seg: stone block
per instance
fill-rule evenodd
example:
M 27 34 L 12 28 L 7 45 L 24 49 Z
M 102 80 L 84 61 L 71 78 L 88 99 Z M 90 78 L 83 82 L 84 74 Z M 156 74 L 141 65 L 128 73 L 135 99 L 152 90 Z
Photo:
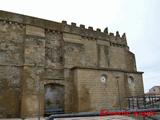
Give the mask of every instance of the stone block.
M 97 40 L 97 44 L 100 45 L 110 46 L 109 45 L 109 41 Z
M 28 64 L 35 65 L 33 64 L 44 66 L 45 62 L 45 40 L 40 38 L 33 37 L 27 36 L 29 37 L 26 37 L 25 41 L 24 56 L 24 62 L 26 65 Z
M 37 36 L 41 37 L 45 37 L 45 30 L 42 28 L 34 26 L 26 25 L 26 34 L 29 35 Z

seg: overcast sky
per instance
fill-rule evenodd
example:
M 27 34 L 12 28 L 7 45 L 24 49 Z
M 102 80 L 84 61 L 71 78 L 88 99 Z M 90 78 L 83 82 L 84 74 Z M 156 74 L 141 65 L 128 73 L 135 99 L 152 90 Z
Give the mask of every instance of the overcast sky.
M 108 26 L 110 32 L 114 32 L 119 31 L 121 35 L 125 32 L 127 35 L 128 44 L 131 51 L 135 53 L 138 71 L 143 71 L 144 87 L 146 91 L 153 86 L 160 85 L 160 50 L 159 52 L 160 46 L 160 0 L 0 0 L 0 9 L 2 10 L 14 12 L 31 16 L 33 16 L 50 20 L 60 22 L 65 19 L 69 24 L 72 22 L 76 22 L 78 26 L 80 24 L 84 24 L 88 27 L 93 25 L 94 29 L 99 28 L 103 29 Z

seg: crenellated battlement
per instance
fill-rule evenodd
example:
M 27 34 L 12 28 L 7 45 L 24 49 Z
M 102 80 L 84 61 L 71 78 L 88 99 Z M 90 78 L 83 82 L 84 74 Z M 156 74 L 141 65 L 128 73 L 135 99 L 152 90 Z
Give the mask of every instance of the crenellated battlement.
M 98 28 L 96 29 L 92 29 L 94 28 L 90 26 L 87 28 L 84 26 L 86 25 L 80 24 L 80 26 L 77 26 L 76 23 L 67 24 L 67 21 L 62 21 L 62 31 L 65 32 L 75 34 L 82 35 L 80 36 L 87 37 L 97 39 L 106 40 L 112 42 L 116 44 L 121 44 L 119 45 L 127 46 L 126 37 L 125 32 L 121 37 L 118 31 L 117 30 L 116 34 L 112 33 L 108 33 L 108 28 L 105 28 L 103 32 L 102 30 Z
M 117 44 L 123 46 L 127 46 L 126 37 L 125 33 L 121 36 L 117 30 L 116 34 L 110 32 L 109 34 L 108 29 L 109 28 L 105 28 L 103 31 L 99 28 L 94 29 L 94 28 L 90 26 L 87 29 L 85 25 L 81 24 L 79 25 L 81 26 L 77 26 L 77 24 L 73 22 L 70 24 L 67 23 L 67 21 L 63 21 L 60 23 L 52 21 L 42 19 L 28 16 L 22 15 L 19 14 L 2 11 L 0 11 L 0 21 L 6 21 L 6 23 L 13 24 L 20 24 L 24 26 L 26 25 L 30 25 L 43 28 L 43 29 L 48 30 L 56 31 L 61 32 L 74 34 L 82 36 L 87 38 L 100 40 L 109 41 L 114 44 Z
M 73 21 L 71 24 L 67 24 L 67 21 L 62 21 L 62 31 L 64 32 L 76 34 L 83 36 L 94 38 L 99 39 L 106 39 L 107 35 L 106 33 L 100 31 L 102 30 L 98 28 L 96 30 L 92 29 L 94 28 L 90 26 L 87 28 L 84 26 L 86 25 L 80 24 L 80 26 L 77 26 L 75 22 L 74 24 Z

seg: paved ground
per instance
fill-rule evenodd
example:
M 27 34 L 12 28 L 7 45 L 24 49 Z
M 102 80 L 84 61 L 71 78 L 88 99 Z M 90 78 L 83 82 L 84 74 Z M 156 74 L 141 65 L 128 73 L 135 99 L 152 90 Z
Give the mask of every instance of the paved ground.
M 4 118 L 0 119 L 1 120 L 38 120 L 38 118 L 27 118 L 27 119 L 15 118 L 14 119 L 12 118 L 8 119 L 10 118 L 6 119 L 2 119 Z M 45 118 L 40 118 L 40 120 L 45 120 Z
M 137 120 L 130 117 L 124 116 L 120 116 L 116 115 L 114 116 L 100 117 L 90 117 L 76 118 L 58 118 L 54 120 Z
M 73 118 L 57 118 L 53 120 L 136 120 L 136 119 L 129 117 L 125 116 L 121 116 L 115 115 L 114 116 L 110 116 L 98 117 L 83 117 L 79 118 L 81 117 Z M 38 120 L 38 118 L 32 118 L 22 119 L 16 118 L 14 119 L 0 119 L 1 120 Z M 40 120 L 45 120 L 45 118 L 40 118 Z

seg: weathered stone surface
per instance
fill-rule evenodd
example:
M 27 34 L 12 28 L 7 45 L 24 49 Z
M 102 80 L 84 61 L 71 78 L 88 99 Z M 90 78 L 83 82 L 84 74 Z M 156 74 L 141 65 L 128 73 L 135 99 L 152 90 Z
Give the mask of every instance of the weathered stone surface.
M 53 32 L 49 32 L 47 33 L 46 34 L 46 45 L 45 50 L 46 62 L 46 66 L 50 68 L 62 68 L 63 58 L 62 42 L 62 35 L 58 33 Z
M 69 42 L 74 43 L 83 44 L 83 42 L 81 36 L 77 35 L 70 34 L 66 33 L 64 33 L 63 36 L 63 38 L 65 42 Z
M 109 41 L 107 41 L 97 40 L 97 44 L 100 45 L 110 46 L 109 45 Z
M 96 40 L 83 39 L 85 52 L 84 55 L 85 62 L 85 66 L 90 67 L 96 67 L 98 64 L 98 54 L 97 50 L 98 52 L 97 47 Z
M 45 73 L 43 77 L 44 77 L 44 79 L 52 80 L 53 79 L 64 79 L 64 75 L 61 73 L 63 73 L 63 69 L 55 69 L 47 68 L 45 71 Z
M 0 64 L 12 64 L 21 65 L 23 62 L 23 45 L 24 31 L 25 29 L 19 25 L 15 25 L 4 23 L 1 21 L 0 22 L 0 29 L 1 27 L 0 32 Z
M 109 66 L 110 68 L 121 69 L 127 69 L 126 60 L 125 59 L 129 56 L 125 56 L 125 49 L 123 48 L 110 46 L 109 51 Z
M 51 95 L 56 94 L 58 99 L 54 101 L 55 106 L 60 106 L 60 109 L 63 109 L 65 113 L 85 111 L 99 111 L 100 109 L 105 107 L 110 109 L 120 109 L 120 103 L 123 108 L 126 108 L 125 96 L 140 95 L 144 93 L 143 88 L 142 72 L 137 72 L 136 68 L 135 57 L 133 53 L 129 51 L 126 40 L 125 34 L 121 37 L 118 32 L 114 35 L 113 33 L 103 32 L 99 29 L 95 32 L 90 26 L 87 30 L 83 24 L 79 27 L 74 24 L 69 25 L 65 22 L 61 23 L 54 22 L 7 12 L 0 11 L 0 118 L 5 117 L 35 117 L 39 114 L 43 117 L 47 102 L 45 100 L 45 86 L 52 86 Z M 62 86 L 64 91 L 64 95 L 58 96 L 58 93 L 53 92 L 55 86 Z M 65 101 L 60 102 L 61 97 Z M 100 79 L 103 75 L 103 79 Z M 132 78 L 134 80 L 128 80 Z
M 34 64 L 44 66 L 45 62 L 45 41 L 44 39 L 28 36 L 27 36 L 25 40 L 24 56 L 24 61 L 26 65 L 36 65 Z
M 75 80 L 75 83 L 78 89 L 77 91 L 78 97 L 77 95 L 78 105 L 78 111 L 95 111 L 95 110 L 99 111 L 104 108 L 110 109 L 113 108 L 115 109 L 120 107 L 120 103 L 123 108 L 127 107 L 126 106 L 126 102 L 125 97 L 127 97 L 127 92 L 124 86 L 127 84 L 124 80 L 125 78 L 126 73 L 113 71 L 108 71 L 92 69 L 89 68 L 84 70 L 82 69 L 76 69 L 75 73 L 74 73 L 76 77 L 74 80 Z M 129 94 L 131 91 L 135 93 L 139 93 L 139 95 L 143 94 L 143 89 L 140 82 L 141 75 L 137 74 L 132 74 L 135 80 L 135 83 L 133 84 L 139 84 L 139 86 L 137 86 L 134 88 L 130 88 Z M 103 83 L 100 81 L 101 77 L 104 73 L 107 77 L 106 83 Z M 120 99 L 121 103 L 118 102 L 120 96 Z M 131 94 L 134 95 L 136 94 Z M 113 95 L 114 93 L 114 97 Z
M 109 67 L 110 63 L 109 60 L 109 47 L 107 46 L 99 45 L 97 46 L 98 48 L 98 63 L 99 67 L 101 67 L 105 68 Z
M 32 35 L 41 37 L 45 37 L 45 30 L 39 27 L 32 26 L 28 25 L 26 25 L 26 35 Z
M 22 88 L 23 92 L 22 95 L 21 112 L 21 116 L 24 117 L 32 116 L 34 117 L 39 114 L 39 115 L 43 115 L 44 109 L 44 101 L 43 97 L 44 91 L 44 86 L 42 80 L 43 80 L 42 78 L 44 71 L 45 70 L 41 67 L 32 67 L 24 66 L 23 69 L 23 75 Z
M 83 49 L 85 49 L 83 45 L 82 44 L 70 43 L 65 43 L 64 50 L 64 59 L 65 67 L 68 68 L 72 68 L 73 66 L 77 66 L 81 65 L 79 66 L 84 66 L 86 61 L 85 62 L 85 58 L 84 54 L 85 50 Z
M 143 91 L 144 87 L 143 89 L 143 83 L 142 79 L 143 79 L 141 75 L 139 74 L 127 73 L 127 78 L 125 82 L 126 87 L 126 91 L 128 95 L 126 96 L 132 96 L 141 95 L 141 92 L 138 91 Z M 131 76 L 133 79 L 134 80 L 130 82 L 129 79 Z
M 0 66 L 0 116 L 2 113 L 2 118 L 3 116 L 8 117 L 18 117 L 19 115 L 20 99 L 20 87 L 21 73 L 21 69 L 18 67 L 2 66 Z
M 126 51 L 126 54 L 127 58 L 126 56 L 127 69 L 132 71 L 136 71 L 137 70 L 136 65 L 135 56 L 132 52 L 128 51 Z

